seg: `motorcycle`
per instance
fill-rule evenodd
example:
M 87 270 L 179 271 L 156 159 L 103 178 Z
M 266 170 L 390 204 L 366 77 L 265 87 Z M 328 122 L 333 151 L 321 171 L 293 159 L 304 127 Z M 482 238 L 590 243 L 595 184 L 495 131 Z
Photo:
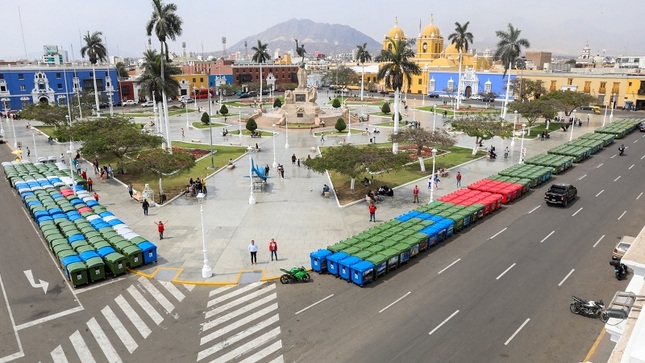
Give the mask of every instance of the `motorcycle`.
M 283 284 L 288 284 L 296 281 L 300 282 L 309 282 L 311 278 L 307 270 L 303 267 L 295 267 L 290 270 L 280 269 L 284 274 L 280 278 L 280 282 Z
M 616 279 L 620 281 L 621 280 L 627 276 L 628 272 L 627 266 L 624 264 L 622 264 L 620 259 L 612 259 L 609 263 L 613 268 L 614 266 L 614 271 Z
M 623 156 L 625 151 L 625 147 L 626 146 L 622 145 L 618 148 L 619 152 L 619 155 L 622 156 Z
M 573 301 L 570 305 L 570 311 L 575 314 L 582 315 L 589 317 L 597 317 L 604 323 L 608 322 L 609 316 L 608 312 L 606 309 L 602 300 L 596 301 L 590 300 L 588 301 L 572 295 Z

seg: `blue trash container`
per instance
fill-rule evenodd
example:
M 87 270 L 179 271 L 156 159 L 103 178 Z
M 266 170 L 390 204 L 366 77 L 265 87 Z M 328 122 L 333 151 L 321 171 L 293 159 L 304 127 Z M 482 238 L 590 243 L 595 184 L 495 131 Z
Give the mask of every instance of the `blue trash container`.
M 351 281 L 358 285 L 361 286 L 370 282 L 374 279 L 374 264 L 370 262 L 366 261 L 361 261 L 356 263 L 351 266 Z
M 337 277 L 339 273 L 339 269 L 338 262 L 343 259 L 349 256 L 347 253 L 343 252 L 337 252 L 327 257 L 327 271 L 331 274 Z
M 357 263 L 363 261 L 359 258 L 354 256 L 350 256 L 343 259 L 338 262 L 339 270 L 339 276 L 349 282 L 351 281 L 351 266 Z
M 157 246 L 152 243 L 148 241 L 140 242 L 140 243 L 136 245 L 142 250 L 143 254 L 143 256 L 144 264 L 148 264 L 153 262 L 157 262 Z
M 326 258 L 332 254 L 332 252 L 326 249 L 320 249 L 317 251 L 311 252 L 310 255 L 311 266 L 312 270 L 319 273 L 323 273 L 327 272 L 327 265 Z

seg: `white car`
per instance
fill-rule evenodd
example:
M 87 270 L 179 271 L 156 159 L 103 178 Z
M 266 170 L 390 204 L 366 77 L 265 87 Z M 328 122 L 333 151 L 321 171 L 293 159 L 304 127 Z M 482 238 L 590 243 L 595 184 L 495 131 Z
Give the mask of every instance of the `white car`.
M 472 100 L 481 100 L 484 98 L 480 95 L 478 94 L 476 95 L 471 95 L 470 98 Z
M 136 102 L 133 100 L 126 100 L 121 103 L 125 106 L 134 105 L 136 105 Z
M 144 102 L 139 106 L 144 107 L 152 107 L 154 106 L 154 102 L 152 101 L 148 101 Z

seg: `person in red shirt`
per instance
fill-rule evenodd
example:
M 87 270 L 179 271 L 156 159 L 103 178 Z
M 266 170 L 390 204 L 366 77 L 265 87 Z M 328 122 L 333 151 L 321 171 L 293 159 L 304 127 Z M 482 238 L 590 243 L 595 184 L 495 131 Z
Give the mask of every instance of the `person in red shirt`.
M 99 203 L 99 197 L 98 193 L 95 192 L 94 191 L 93 196 L 97 203 L 98 201 Z
M 275 260 L 274 259 L 274 255 L 276 261 L 278 260 L 277 251 L 278 247 L 277 246 L 277 242 L 272 238 L 269 243 L 269 245 L 268 245 L 271 257 L 271 261 Z
M 370 203 L 369 208 L 370 220 L 368 221 L 372 222 L 376 222 L 375 217 L 375 213 L 377 209 L 377 208 L 374 203 Z
M 461 186 L 461 182 L 462 176 L 460 172 L 458 172 L 456 176 L 457 186 L 459 189 Z
M 90 191 L 91 193 L 93 186 L 93 182 L 91 178 L 88 178 L 87 183 L 88 187 L 88 191 Z
M 167 221 L 165 223 L 159 220 L 158 224 L 156 221 L 155 224 L 157 225 L 158 229 L 158 231 L 160 239 L 163 239 L 163 235 L 165 230 L 165 224 Z
M 416 184 L 413 190 L 413 203 L 419 203 L 419 189 L 417 185 Z

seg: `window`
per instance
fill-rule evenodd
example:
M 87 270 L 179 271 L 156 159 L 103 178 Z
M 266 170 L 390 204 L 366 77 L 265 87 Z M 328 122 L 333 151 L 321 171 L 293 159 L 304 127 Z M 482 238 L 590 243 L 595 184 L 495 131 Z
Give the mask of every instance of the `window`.
M 418 80 L 418 85 L 422 85 L 422 80 L 420 77 Z
M 20 85 L 20 91 L 26 91 L 26 89 L 25 85 Z
M 583 92 L 586 93 L 590 93 L 591 89 L 591 81 L 585 81 L 584 90 Z
M 59 83 L 58 82 L 57 87 L 59 90 L 63 88 L 61 83 Z
M 4 79 L 4 74 L 0 74 L 0 80 Z
M 552 80 L 551 83 L 550 87 L 550 91 L 555 91 L 557 88 L 556 83 L 557 85 L 557 81 L 556 80 Z
M 61 73 L 56 73 L 56 77 L 57 79 L 61 79 Z
M 606 82 L 601 82 L 600 85 L 599 90 L 599 94 L 605 94 L 606 92 Z
M 7 89 L 5 84 L 1 84 L 3 85 L 0 85 L 0 92 L 7 92 Z
M 195 83 L 196 83 L 196 78 L 192 78 L 192 82 Z
M 200 82 L 204 82 L 203 77 L 200 77 Z
M 567 85 L 572 85 L 573 81 L 573 78 L 568 78 L 567 81 Z
M 612 93 L 618 94 L 619 92 L 619 87 L 620 83 L 618 82 L 613 82 L 612 91 Z
M 20 80 L 24 80 L 24 74 L 18 74 L 18 79 Z

